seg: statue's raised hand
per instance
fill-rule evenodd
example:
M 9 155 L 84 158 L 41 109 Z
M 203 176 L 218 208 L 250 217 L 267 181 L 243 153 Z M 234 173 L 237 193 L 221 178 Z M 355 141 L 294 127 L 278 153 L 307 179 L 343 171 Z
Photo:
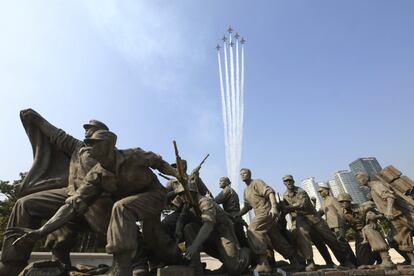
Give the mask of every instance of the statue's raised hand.
M 21 117 L 27 121 L 38 120 L 42 119 L 41 115 L 34 110 L 30 108 L 22 110 L 20 112 Z

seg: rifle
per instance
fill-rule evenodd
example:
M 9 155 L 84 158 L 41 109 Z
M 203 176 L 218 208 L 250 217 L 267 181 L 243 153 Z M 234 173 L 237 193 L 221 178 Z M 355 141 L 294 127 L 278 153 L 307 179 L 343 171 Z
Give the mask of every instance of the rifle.
M 206 160 L 209 156 L 209 154 L 206 155 L 206 156 L 201 162 L 195 169 L 194 168 L 191 174 L 193 174 L 191 175 L 198 173 L 200 171 L 201 167 Z
M 173 140 L 174 150 L 175 150 L 176 160 L 178 175 L 178 180 L 181 184 L 182 185 L 184 190 L 185 196 L 190 204 L 190 205 L 194 207 L 195 211 L 198 216 L 201 216 L 201 212 L 197 204 L 191 194 L 188 187 L 188 179 L 186 175 L 185 174 L 182 164 L 182 160 L 179 154 L 177 144 L 175 140 Z
M 209 156 L 209 154 L 206 155 L 206 156 L 196 168 L 194 169 L 193 170 L 189 178 L 190 179 L 196 175 L 197 174 L 198 174 L 203 164 Z M 207 191 L 206 190 L 208 196 L 209 194 L 213 199 L 213 194 L 211 192 L 208 188 L 206 184 L 200 179 L 196 180 L 201 182 L 200 186 L 201 185 L 204 186 Z
M 282 201 L 280 197 L 280 195 L 278 191 L 276 194 L 277 195 L 278 203 L 281 203 Z
M 172 178 L 171 178 L 161 173 L 158 173 L 158 175 L 167 180 L 169 180 L 167 181 L 174 179 Z
M 279 218 L 284 216 L 285 214 L 286 216 L 286 213 L 284 209 L 285 205 L 285 204 L 281 199 L 279 192 L 276 193 L 277 197 L 277 202 L 278 200 L 277 204 L 279 211 Z

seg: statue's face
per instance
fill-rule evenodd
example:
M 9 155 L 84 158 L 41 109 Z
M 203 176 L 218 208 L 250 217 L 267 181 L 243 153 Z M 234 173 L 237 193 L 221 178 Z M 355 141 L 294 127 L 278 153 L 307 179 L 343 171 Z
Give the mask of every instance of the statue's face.
M 99 129 L 98 128 L 94 126 L 90 126 L 86 128 L 85 131 L 85 138 L 90 138 L 94 132 L 95 132 Z
M 228 185 L 228 181 L 227 178 L 223 177 L 221 179 L 220 177 L 219 184 L 220 188 L 222 188 L 222 189 L 226 187 Z
M 328 196 L 329 194 L 329 190 L 324 188 L 320 190 L 319 191 L 320 195 L 324 198 Z
M 95 141 L 91 146 L 91 148 L 89 152 L 91 157 L 99 161 L 102 161 L 107 155 L 110 151 L 112 147 L 112 146 L 109 141 Z
M 241 169 L 240 174 L 242 181 L 250 180 L 251 178 L 251 173 L 249 171 L 245 170 L 242 170 Z
M 357 173 L 356 178 L 359 183 L 359 184 L 364 186 L 367 185 L 369 179 L 368 175 L 364 174 L 358 174 Z
M 294 180 L 288 179 L 289 180 L 285 180 L 284 183 L 287 188 L 287 189 L 292 190 L 294 187 Z
M 350 208 L 351 204 L 351 202 L 349 201 L 340 201 L 340 204 L 342 208 L 346 209 Z

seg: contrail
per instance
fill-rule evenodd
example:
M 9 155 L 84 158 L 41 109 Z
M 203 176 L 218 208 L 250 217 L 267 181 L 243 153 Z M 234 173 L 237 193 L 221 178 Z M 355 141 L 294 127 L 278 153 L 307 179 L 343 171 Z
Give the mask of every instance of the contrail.
M 240 112 L 241 108 L 240 107 L 240 80 L 239 76 L 240 72 L 239 67 L 239 41 L 237 36 L 236 39 L 236 119 L 237 125 L 236 123 L 237 137 L 237 164 L 240 164 L 241 158 L 241 151 L 240 153 L 241 147 L 240 139 L 241 137 L 241 123 L 240 118 L 241 120 Z M 237 170 L 239 170 L 239 166 L 238 165 Z
M 232 146 L 232 138 L 231 131 L 229 131 L 231 127 L 232 123 L 230 109 L 231 111 L 230 102 L 230 87 L 229 80 L 228 71 L 227 48 L 226 42 L 224 42 L 224 51 L 225 69 L 226 89 L 226 110 L 228 126 L 228 138 L 229 146 L 226 150 L 226 154 L 227 158 L 229 161 L 228 173 L 230 176 L 230 173 L 232 165 L 231 154 L 230 150 Z
M 230 52 L 230 76 L 231 98 L 231 111 L 232 129 L 231 127 L 232 135 L 232 142 L 234 146 L 232 147 L 231 148 L 231 155 L 233 160 L 232 163 L 232 178 L 234 178 L 234 173 L 236 166 L 237 156 L 236 158 L 237 143 L 236 124 L 237 126 L 236 115 L 236 94 L 234 82 L 234 70 L 233 49 L 233 44 L 231 34 L 230 36 L 229 50 Z
M 233 39 L 232 29 L 228 28 L 229 38 L 228 43 L 226 37 L 223 38 L 224 64 L 224 68 L 222 68 L 222 57 L 220 53 L 221 46 L 217 45 L 218 55 L 221 101 L 222 101 L 222 115 L 224 127 L 224 136 L 227 171 L 228 175 L 236 190 L 238 189 L 238 177 L 241 158 L 243 135 L 244 111 L 244 45 L 245 39 L 239 41 L 237 32 Z M 241 48 L 239 44 L 241 42 Z
M 240 155 L 242 151 L 243 134 L 244 126 L 244 44 L 242 44 L 241 47 L 241 89 L 241 121 L 240 126 L 241 130 L 240 141 Z
M 218 55 L 219 74 L 220 80 L 221 102 L 222 100 L 222 115 L 224 127 L 225 145 L 226 150 L 229 146 L 228 135 L 228 125 L 227 120 L 226 107 L 225 94 L 224 89 L 222 72 L 221 59 L 220 51 L 217 51 Z M 230 160 L 229 160 L 226 155 L 226 165 L 228 168 L 230 164 Z

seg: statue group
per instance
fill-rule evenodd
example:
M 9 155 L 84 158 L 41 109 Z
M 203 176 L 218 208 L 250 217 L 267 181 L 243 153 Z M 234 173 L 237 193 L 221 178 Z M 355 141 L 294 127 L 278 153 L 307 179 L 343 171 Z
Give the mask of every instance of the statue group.
M 34 243 L 46 237 L 46 247 L 52 252 L 53 258 L 67 271 L 72 270 L 70 254 L 81 232 L 94 232 L 97 241 L 113 256 L 112 266 L 98 273 L 112 276 L 149 275 L 159 268 L 175 265 L 191 267 L 195 275 L 202 275 L 207 272 L 200 258 L 200 251 L 220 260 L 222 265 L 216 272 L 229 275 L 239 275 L 250 272 L 271 273 L 277 265 L 274 256 L 275 250 L 287 260 L 291 271 L 314 271 L 319 269 L 314 260 L 312 245 L 316 247 L 323 257 L 327 267 L 353 268 L 375 264 L 380 267 L 390 269 L 395 267 L 388 252 L 391 246 L 404 257 L 406 265 L 414 265 L 414 248 L 413 244 L 414 212 L 413 181 L 391 166 L 372 177 L 360 172 L 356 176 L 359 184 L 370 188 L 369 200 L 361 204 L 353 204 L 351 195 L 344 193 L 336 197 L 332 196 L 328 185 L 320 185 L 319 192 L 323 200 L 321 210 L 316 210 L 315 201 L 302 189 L 296 186 L 293 175 L 285 175 L 282 180 L 287 189 L 282 198 L 262 180 L 252 178 L 252 172 L 246 168 L 241 169 L 240 176 L 245 185 L 243 208 L 240 208 L 239 198 L 228 177 L 219 178 L 220 192 L 215 198 L 199 175 L 201 164 L 188 174 L 186 161 L 181 159 L 175 142 L 176 162 L 171 164 L 155 153 L 138 148 L 121 150 L 116 147 L 117 137 L 103 122 L 91 120 L 84 125 L 85 135 L 83 140 L 76 139 L 50 123 L 31 108 L 20 112 L 22 122 L 33 148 L 34 162 L 23 182 L 16 187 L 19 197 L 12 210 L 4 237 L 0 267 L 0 276 L 18 276 L 27 265 Z M 386 238 L 378 228 L 378 220 L 387 220 L 392 227 Z M 348 229 L 352 229 L 356 253 L 350 247 L 346 233 Z M 153 170 L 170 180 L 164 188 Z M 248 225 L 242 218 L 249 211 L 254 211 L 254 216 Z M 286 215 L 291 217 L 291 227 L 287 229 Z M 333 263 L 328 247 L 340 264 Z

